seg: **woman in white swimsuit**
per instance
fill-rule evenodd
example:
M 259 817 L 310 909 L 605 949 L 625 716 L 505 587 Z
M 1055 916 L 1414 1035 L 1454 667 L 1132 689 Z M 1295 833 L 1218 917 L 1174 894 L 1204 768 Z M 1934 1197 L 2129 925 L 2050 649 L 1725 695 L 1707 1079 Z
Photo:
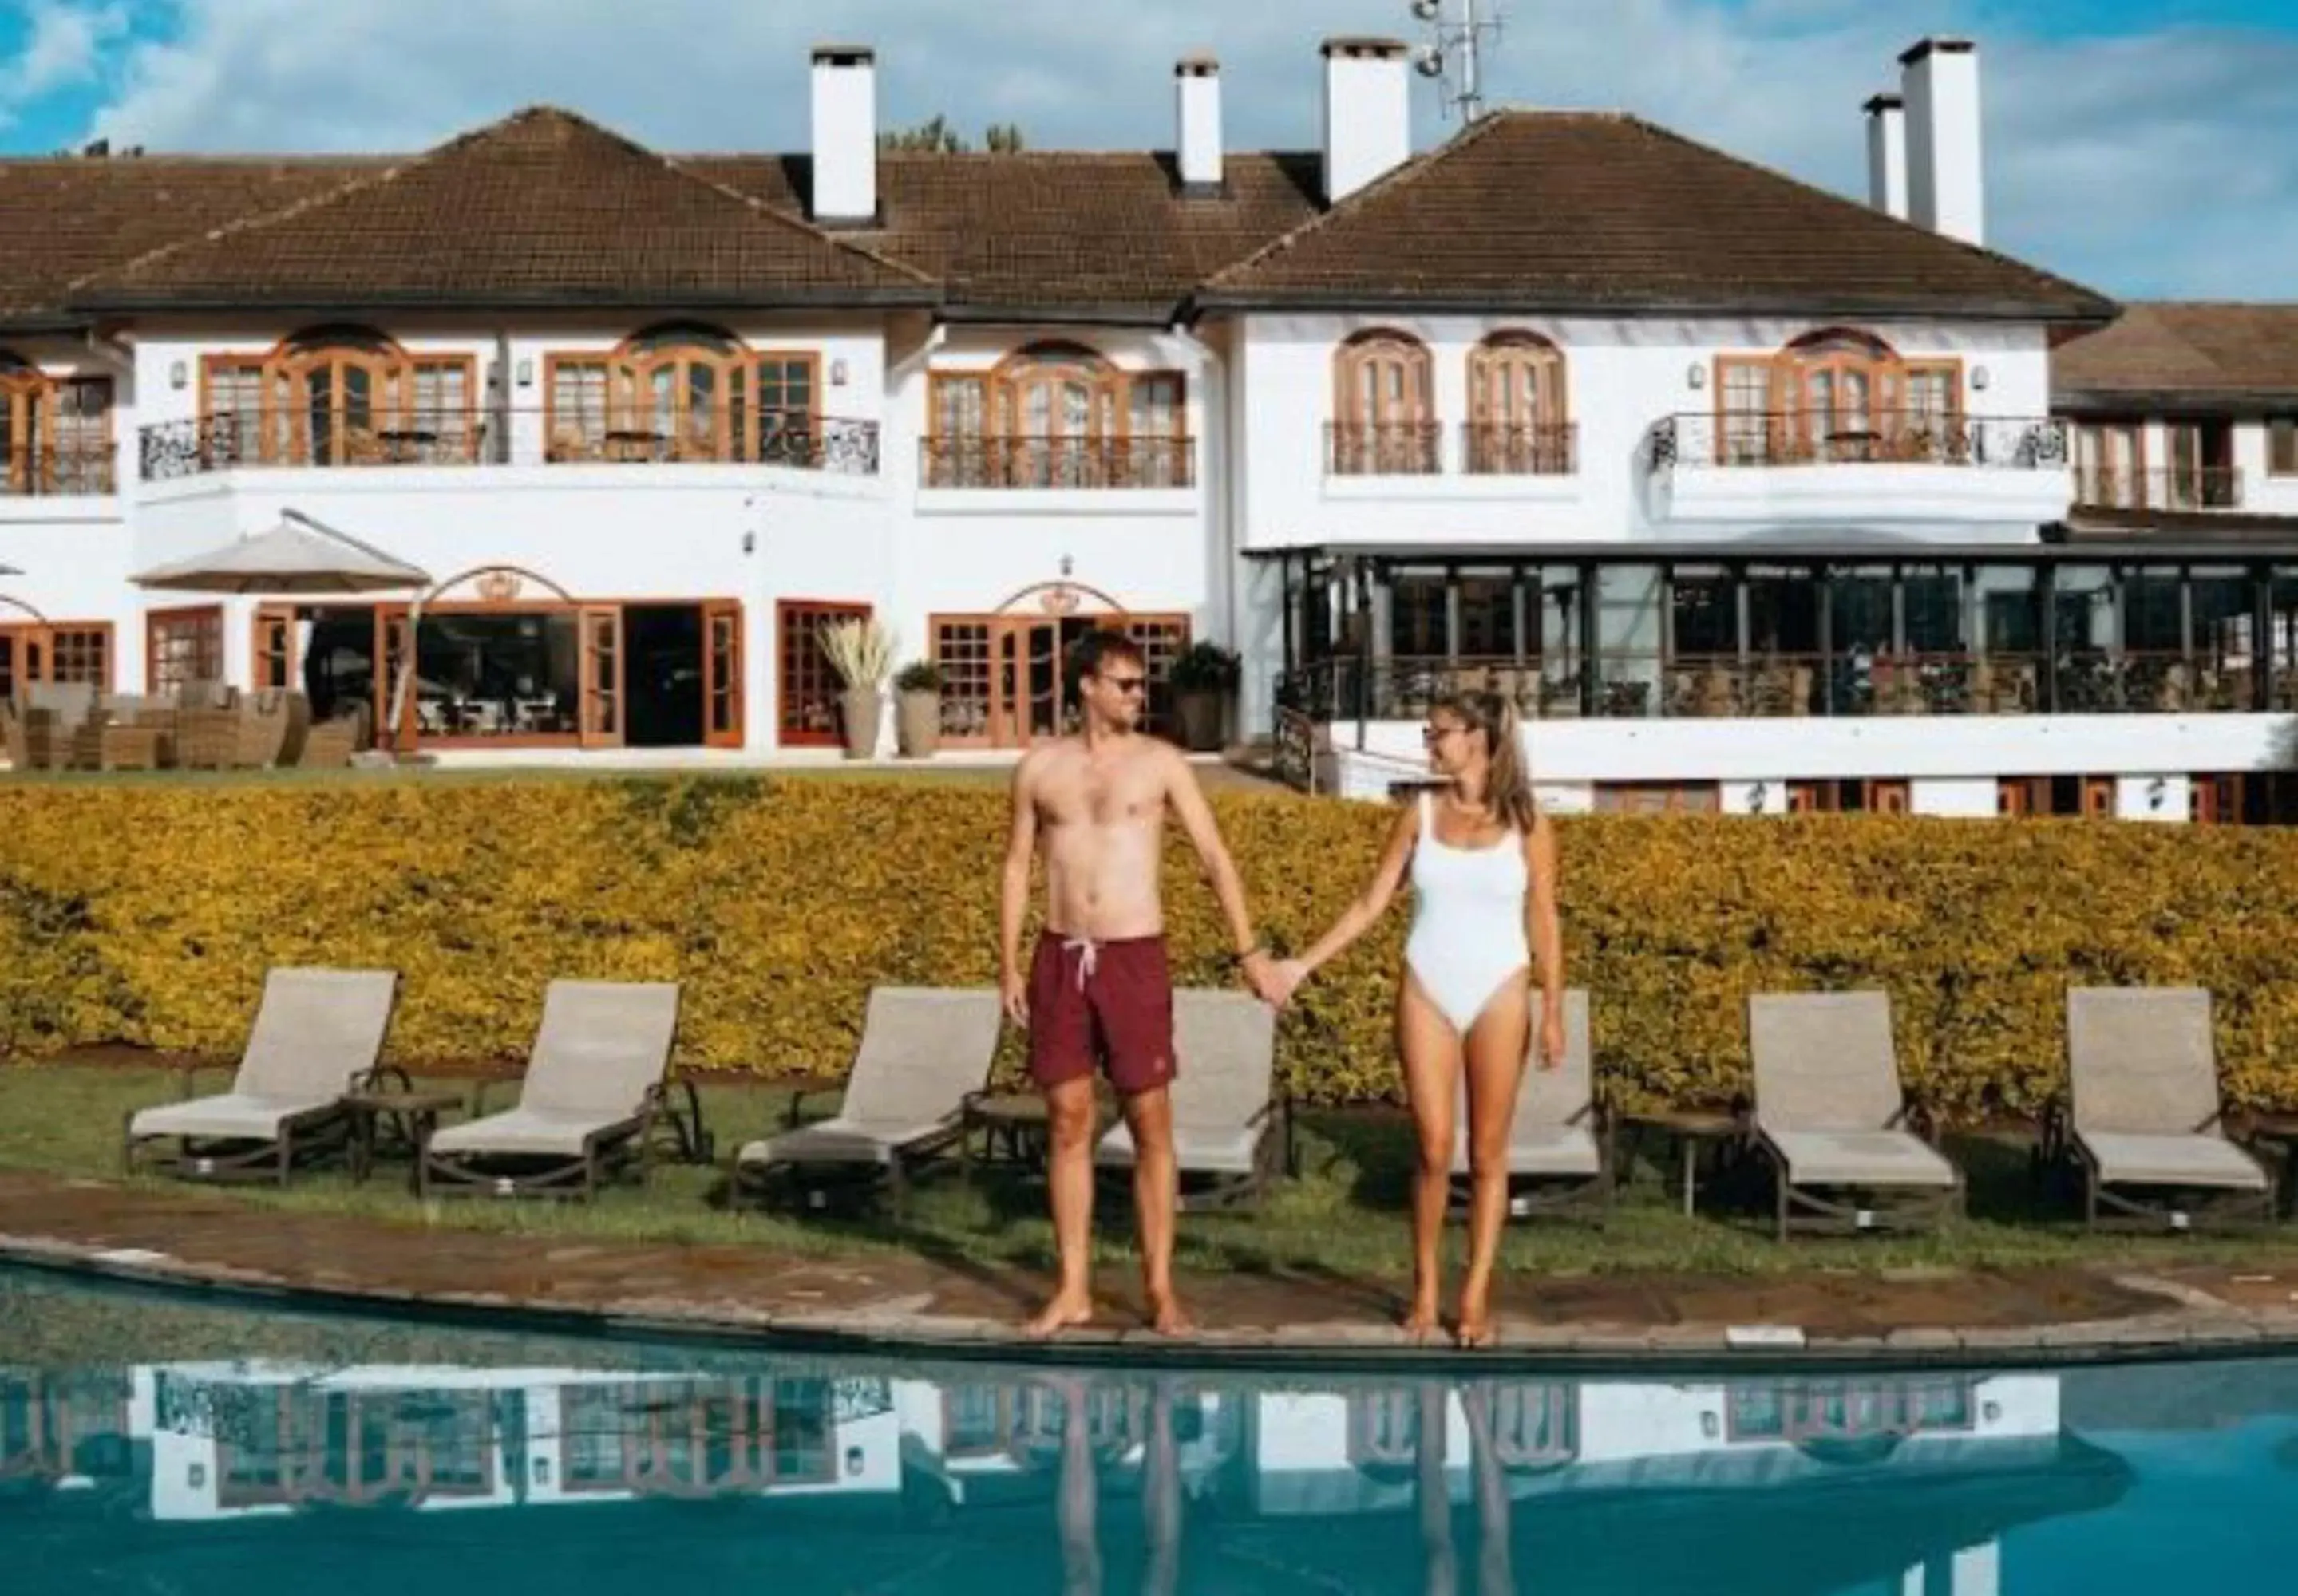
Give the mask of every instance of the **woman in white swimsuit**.
M 1397 1006 L 1396 1034 L 1418 1148 L 1413 1196 L 1414 1288 L 1404 1326 L 1423 1339 L 1438 1326 L 1439 1245 L 1448 1203 L 1459 1077 L 1467 1070 L 1472 1197 L 1467 1271 L 1461 1287 L 1456 1335 L 1464 1347 L 1491 1343 L 1490 1291 L 1507 1199 L 1506 1144 L 1533 1029 L 1532 973 L 1539 973 L 1538 1065 L 1545 1070 L 1560 1063 L 1564 1046 L 1562 945 L 1555 893 L 1556 846 L 1552 827 L 1533 802 L 1511 702 L 1491 693 L 1448 696 L 1433 709 L 1424 735 L 1442 787 L 1403 807 L 1369 882 L 1330 929 L 1299 958 L 1279 967 L 1280 990 L 1288 993 L 1378 922 L 1409 870 L 1416 902 Z

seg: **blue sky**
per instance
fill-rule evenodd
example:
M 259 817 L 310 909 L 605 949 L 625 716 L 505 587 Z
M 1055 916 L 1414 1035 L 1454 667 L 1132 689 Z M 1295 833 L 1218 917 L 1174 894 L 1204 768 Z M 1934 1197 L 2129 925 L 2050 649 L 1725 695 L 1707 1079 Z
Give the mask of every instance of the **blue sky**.
M 1414 33 L 1404 0 L 1007 0 L 995 8 L 925 0 L 0 0 L 0 152 L 44 152 L 100 135 L 159 150 L 417 149 L 537 100 L 562 103 L 661 148 L 798 147 L 805 141 L 805 50 L 828 37 L 876 44 L 885 64 L 880 114 L 890 122 L 947 111 L 967 128 L 1010 119 L 1038 146 L 1163 145 L 1170 142 L 1170 61 L 1184 49 L 1211 48 L 1223 58 L 1232 145 L 1304 147 L 1312 141 L 1318 38 L 1332 32 Z M 2298 0 L 1504 0 L 1509 26 L 1488 70 L 1493 99 L 1511 103 L 1624 108 L 1837 191 L 1864 193 L 1860 102 L 1895 83 L 1897 51 L 1927 32 L 1964 32 L 1980 41 L 1985 75 L 1990 243 L 2124 297 L 2298 298 Z M 1422 94 L 1422 140 L 1444 137 L 1434 95 Z

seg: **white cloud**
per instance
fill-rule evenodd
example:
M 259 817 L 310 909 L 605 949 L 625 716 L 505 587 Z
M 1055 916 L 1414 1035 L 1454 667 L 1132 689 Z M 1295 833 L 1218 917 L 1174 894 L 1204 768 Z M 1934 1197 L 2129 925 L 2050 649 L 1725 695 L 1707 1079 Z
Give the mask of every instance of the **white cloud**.
M 99 76 L 108 49 L 127 35 L 130 19 L 125 0 L 110 0 L 104 4 L 73 4 L 67 0 L 32 0 L 28 8 L 24 43 L 16 53 L 0 62 L 0 124 L 4 124 L 14 109 L 49 94 L 86 85 Z
M 163 148 L 406 149 L 421 146 L 536 100 L 566 104 L 662 148 L 801 147 L 806 136 L 806 50 L 825 37 L 874 43 L 882 59 L 881 117 L 890 124 L 946 111 L 966 130 L 1012 119 L 1040 146 L 1163 144 L 1170 139 L 1171 61 L 1186 48 L 1211 47 L 1223 57 L 1231 143 L 1303 148 L 1313 139 L 1318 39 L 1336 32 L 1411 33 L 1404 0 L 1176 0 L 1122 9 L 1104 0 L 1013 0 L 993 11 L 937 0 L 820 0 L 804 8 L 709 0 L 153 0 L 170 13 L 164 39 L 131 45 L 117 63 L 118 89 L 91 130 Z M 2132 37 L 2034 36 L 1994 22 L 1983 28 L 1992 235 L 2000 246 L 2117 293 L 2286 293 L 2298 210 L 2298 35 L 2170 27 Z M 1980 0 L 1517 0 L 1489 76 L 1496 98 L 1536 104 L 1620 107 L 1854 195 L 1864 187 L 1859 103 L 1897 81 L 1897 51 L 1926 31 L 1973 29 Z M 1433 95 L 1422 95 L 1423 137 L 1441 136 Z M 41 0 L 44 15 L 100 15 Z

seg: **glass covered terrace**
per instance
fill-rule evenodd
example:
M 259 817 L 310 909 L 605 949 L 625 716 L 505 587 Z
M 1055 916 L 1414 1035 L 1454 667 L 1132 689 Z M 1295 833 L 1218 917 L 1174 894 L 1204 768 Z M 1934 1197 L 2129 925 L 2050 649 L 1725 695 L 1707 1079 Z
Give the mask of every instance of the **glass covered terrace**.
M 1505 691 L 1527 716 L 1621 720 L 1827 716 L 2264 712 L 2298 711 L 2298 541 L 2182 544 L 2154 540 L 1976 548 L 1896 547 L 1870 553 L 1704 545 L 1601 551 L 1294 548 L 1258 555 L 1282 572 L 1284 662 L 1278 706 L 1326 720 L 1418 719 L 1435 695 L 1462 687 Z

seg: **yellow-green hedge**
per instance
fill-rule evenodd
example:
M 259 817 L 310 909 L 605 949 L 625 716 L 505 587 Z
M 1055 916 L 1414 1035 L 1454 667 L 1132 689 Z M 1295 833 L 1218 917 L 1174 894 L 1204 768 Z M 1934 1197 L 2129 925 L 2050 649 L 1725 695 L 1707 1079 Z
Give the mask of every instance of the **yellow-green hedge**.
M 396 967 L 405 977 L 391 1052 L 405 1061 L 517 1057 L 531 1035 L 541 989 L 551 976 L 679 978 L 687 987 L 681 1058 L 690 1068 L 833 1074 L 844 1067 L 868 987 L 880 983 L 971 983 L 992 981 L 1003 794 L 950 785 L 698 779 L 264 786 L 21 786 L 0 789 L 0 1051 L 35 1052 L 117 1040 L 166 1049 L 227 1050 L 239 1040 L 266 966 L 293 961 Z M 1905 1072 L 1955 1117 L 2031 1108 L 2062 1074 L 2062 995 L 2068 983 L 2202 983 L 2216 991 L 2221 1061 L 2233 1095 L 2251 1104 L 2298 1108 L 2298 834 L 2091 822 L 1574 819 L 1560 827 L 1568 979 L 1592 990 L 1599 1061 L 1631 1100 L 1711 1100 L 1745 1084 L 1744 999 L 1750 991 L 1882 985 L 1893 994 Z M 1377 850 L 1387 812 L 1330 801 L 1225 796 L 1216 804 L 1267 933 L 1280 945 L 1307 941 L 1347 901 Z M 1389 1024 L 1406 904 L 1304 995 L 1282 1028 L 1284 1073 L 1306 1098 L 1329 1103 L 1394 1094 Z M 1168 901 L 1182 981 L 1228 980 L 1215 908 L 1176 835 Z

